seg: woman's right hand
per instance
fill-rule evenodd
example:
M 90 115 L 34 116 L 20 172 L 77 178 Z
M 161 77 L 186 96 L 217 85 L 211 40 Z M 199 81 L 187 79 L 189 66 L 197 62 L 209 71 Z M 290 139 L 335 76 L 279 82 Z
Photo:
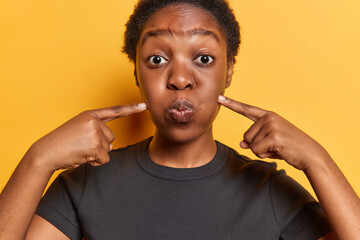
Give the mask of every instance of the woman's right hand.
M 105 123 L 114 119 L 142 112 L 146 110 L 146 104 L 140 103 L 93 110 L 86 111 L 81 113 L 51 132 L 40 139 L 31 146 L 25 157 L 35 162 L 36 166 L 43 168 L 48 171 L 54 171 L 60 169 L 66 169 L 78 167 L 80 164 L 88 163 L 94 166 L 103 165 L 109 161 L 109 157 L 108 153 L 112 148 L 112 143 L 115 137 L 111 130 Z

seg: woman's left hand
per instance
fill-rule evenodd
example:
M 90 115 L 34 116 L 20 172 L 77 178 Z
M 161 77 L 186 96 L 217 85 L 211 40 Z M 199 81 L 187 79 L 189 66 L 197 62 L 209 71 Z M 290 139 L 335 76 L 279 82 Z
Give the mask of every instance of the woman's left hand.
M 274 112 L 264 110 L 260 108 L 252 106 L 227 98 L 220 96 L 218 102 L 224 106 L 254 121 L 254 123 L 244 134 L 243 140 L 240 144 L 241 147 L 246 149 L 250 148 L 255 155 L 260 158 L 272 158 L 285 160 L 287 163 L 300 170 L 306 170 L 310 167 L 315 165 L 328 158 L 328 154 L 322 146 L 313 139 L 291 123 Z

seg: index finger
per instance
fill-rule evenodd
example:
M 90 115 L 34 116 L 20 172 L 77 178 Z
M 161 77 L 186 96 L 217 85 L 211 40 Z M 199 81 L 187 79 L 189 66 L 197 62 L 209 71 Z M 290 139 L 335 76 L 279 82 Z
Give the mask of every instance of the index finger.
M 254 121 L 255 122 L 269 112 L 260 108 L 230 99 L 221 95 L 220 94 L 218 102 L 224 106 Z
M 139 103 L 137 104 L 130 104 L 111 107 L 92 110 L 89 111 L 89 113 L 99 118 L 101 121 L 106 122 L 113 120 L 120 117 L 123 117 L 137 113 L 143 112 L 147 109 L 147 105 L 144 103 Z

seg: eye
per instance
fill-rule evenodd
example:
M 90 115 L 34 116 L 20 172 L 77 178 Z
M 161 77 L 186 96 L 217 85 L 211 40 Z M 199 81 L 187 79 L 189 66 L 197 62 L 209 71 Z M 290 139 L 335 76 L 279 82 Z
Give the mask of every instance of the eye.
M 200 64 L 203 65 L 207 65 L 213 62 L 214 60 L 214 58 L 208 55 L 202 55 L 198 57 L 195 60 L 195 62 Z
M 155 55 L 150 57 L 149 56 L 148 62 L 152 65 L 156 65 L 154 66 L 161 65 L 167 62 L 167 61 L 168 60 L 163 57 L 159 55 Z

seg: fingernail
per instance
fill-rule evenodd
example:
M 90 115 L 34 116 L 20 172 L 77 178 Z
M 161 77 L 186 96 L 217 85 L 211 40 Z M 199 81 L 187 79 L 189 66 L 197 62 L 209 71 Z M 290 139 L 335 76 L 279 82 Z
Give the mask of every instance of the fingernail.
M 249 144 L 243 140 L 243 141 L 240 142 L 240 147 L 244 149 L 248 149 L 249 148 Z
M 222 101 L 225 101 L 226 99 L 227 98 L 221 95 L 219 95 L 218 99 Z
M 138 103 L 137 107 L 140 109 L 146 109 L 147 107 L 146 103 Z
M 109 145 L 110 151 L 113 149 L 113 144 L 111 144 Z

